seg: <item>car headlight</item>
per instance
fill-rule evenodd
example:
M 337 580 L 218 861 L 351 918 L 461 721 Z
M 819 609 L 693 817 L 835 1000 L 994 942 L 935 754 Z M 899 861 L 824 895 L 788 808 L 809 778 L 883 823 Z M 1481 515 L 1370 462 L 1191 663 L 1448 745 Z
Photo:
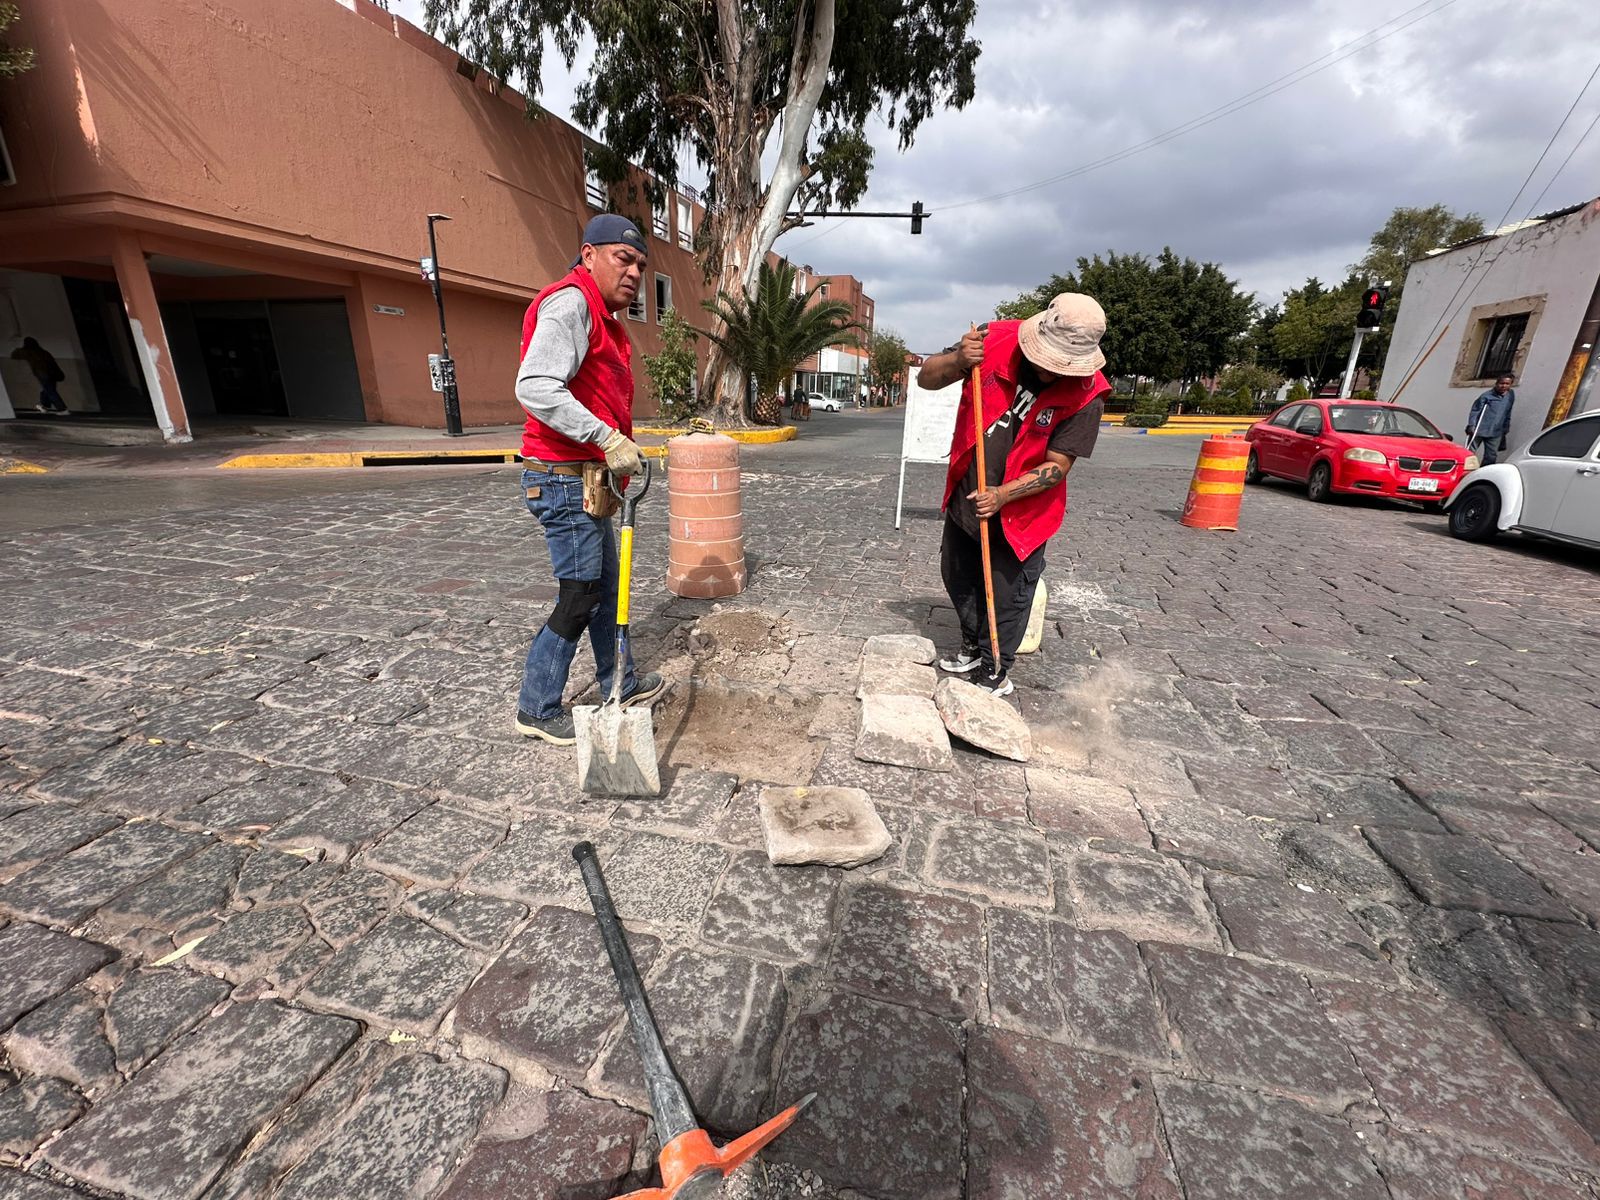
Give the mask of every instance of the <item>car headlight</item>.
M 1373 449 L 1358 447 L 1347 449 L 1343 455 L 1344 460 L 1377 464 L 1386 464 L 1387 460 L 1384 454 Z
M 1481 464 L 1478 456 L 1476 454 L 1467 456 L 1463 463 L 1463 471 L 1470 472 L 1479 468 Z

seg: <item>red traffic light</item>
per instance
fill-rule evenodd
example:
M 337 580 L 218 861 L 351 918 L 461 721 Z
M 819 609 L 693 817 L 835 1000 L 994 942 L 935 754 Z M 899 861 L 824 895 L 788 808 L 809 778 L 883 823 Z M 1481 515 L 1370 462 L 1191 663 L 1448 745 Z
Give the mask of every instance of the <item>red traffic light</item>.
M 1376 289 L 1369 289 L 1364 295 L 1363 308 L 1377 308 L 1381 306 L 1383 298 L 1382 293 Z

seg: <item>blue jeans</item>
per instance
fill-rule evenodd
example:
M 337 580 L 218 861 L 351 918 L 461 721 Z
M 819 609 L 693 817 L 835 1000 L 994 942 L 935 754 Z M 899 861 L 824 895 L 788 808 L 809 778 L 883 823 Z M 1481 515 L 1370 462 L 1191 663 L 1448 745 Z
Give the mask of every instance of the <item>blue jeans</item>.
M 600 601 L 588 623 L 588 633 L 595 660 L 597 681 L 603 696 L 610 694 L 615 666 L 618 562 L 615 532 L 611 521 L 594 518 L 583 511 L 581 478 L 525 468 L 520 479 L 528 511 L 542 523 L 554 575 L 558 581 L 601 582 Z M 518 703 L 520 713 L 538 719 L 548 719 L 561 713 L 561 701 L 578 643 L 554 632 L 547 623 L 534 637 L 528 651 Z M 636 686 L 631 650 L 627 653 L 621 691 L 627 696 Z
M 1480 460 L 1480 465 L 1487 466 L 1497 462 L 1499 445 L 1502 435 L 1497 435 L 1493 437 L 1474 438 L 1469 441 L 1468 451 L 1478 454 Z

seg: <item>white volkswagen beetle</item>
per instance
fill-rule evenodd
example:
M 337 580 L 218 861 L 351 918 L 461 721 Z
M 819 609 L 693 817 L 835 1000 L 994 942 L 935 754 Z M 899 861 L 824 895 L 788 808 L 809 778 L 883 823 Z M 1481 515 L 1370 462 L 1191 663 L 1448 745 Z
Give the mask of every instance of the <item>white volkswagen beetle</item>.
M 1450 534 L 1469 540 L 1487 540 L 1502 531 L 1517 531 L 1600 548 L 1600 412 L 1569 419 L 1546 430 L 1500 462 L 1480 468 L 1464 476 L 1446 502 Z

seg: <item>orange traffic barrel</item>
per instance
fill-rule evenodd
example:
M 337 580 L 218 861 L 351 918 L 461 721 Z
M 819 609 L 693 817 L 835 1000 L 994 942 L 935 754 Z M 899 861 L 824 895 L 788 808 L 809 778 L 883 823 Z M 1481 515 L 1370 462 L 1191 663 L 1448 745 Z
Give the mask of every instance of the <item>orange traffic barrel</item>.
M 692 598 L 714 598 L 736 595 L 745 588 L 747 571 L 743 552 L 739 454 L 739 442 L 720 434 L 691 433 L 670 439 L 667 448 L 670 542 L 667 588 L 676 595 Z
M 1183 525 L 1193 528 L 1236 531 L 1243 493 L 1249 446 L 1243 438 L 1230 435 L 1209 437 L 1203 442 L 1181 519 Z

